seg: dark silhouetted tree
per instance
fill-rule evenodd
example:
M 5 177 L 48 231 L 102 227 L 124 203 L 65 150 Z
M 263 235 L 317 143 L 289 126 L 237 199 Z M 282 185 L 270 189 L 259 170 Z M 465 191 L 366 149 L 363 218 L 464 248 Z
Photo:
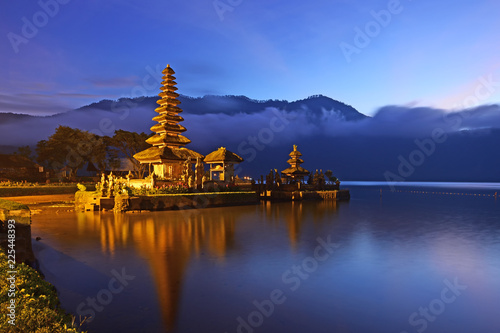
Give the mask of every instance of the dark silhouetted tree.
M 133 164 L 135 168 L 134 172 L 137 177 L 143 178 L 146 168 L 146 164 L 140 164 L 133 156 L 133 155 L 150 147 L 150 145 L 144 141 L 149 138 L 149 135 L 142 133 L 131 132 L 123 130 L 116 130 L 114 136 L 110 140 L 110 145 L 115 148 L 116 151 L 124 156 Z
M 49 168 L 57 171 L 66 166 L 70 168 L 70 178 L 75 177 L 78 170 L 86 163 L 90 161 L 103 171 L 106 167 L 107 152 L 104 138 L 89 132 L 60 125 L 52 135 L 46 140 L 39 141 L 36 148 L 37 156 L 37 162 L 42 164 Z
M 337 177 L 333 176 L 333 172 L 331 170 L 327 170 L 324 174 L 327 178 L 330 183 L 335 183 L 337 181 Z
M 25 157 L 32 161 L 33 159 L 32 152 L 31 148 L 28 145 L 24 146 L 18 147 L 18 149 L 16 153 L 21 156 Z

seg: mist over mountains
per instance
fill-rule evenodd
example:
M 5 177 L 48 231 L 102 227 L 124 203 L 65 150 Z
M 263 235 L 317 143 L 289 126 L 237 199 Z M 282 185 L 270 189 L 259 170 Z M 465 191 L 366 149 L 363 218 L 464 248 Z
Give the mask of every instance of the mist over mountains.
M 345 180 L 469 181 L 500 181 L 500 107 L 494 104 L 455 112 L 423 107 L 415 108 L 396 106 L 387 106 L 379 109 L 373 117 L 367 117 L 350 106 L 322 95 L 291 102 L 278 100 L 258 101 L 242 96 L 205 96 L 201 98 L 179 97 L 185 120 L 182 124 L 187 128 L 185 135 L 193 142 L 187 146 L 205 155 L 222 145 L 246 159 L 240 169 L 240 174 L 255 176 L 269 172 L 271 168 L 284 169 L 293 144 L 297 144 L 305 162 L 303 166 L 310 171 L 331 169 L 338 178 Z M 154 111 L 158 97 L 142 97 L 133 99 L 105 100 L 71 111 L 47 117 L 11 114 L 0 114 L 0 149 L 8 150 L 8 146 L 35 145 L 37 141 L 48 138 L 60 124 L 93 132 L 100 135 L 112 135 L 115 129 L 150 133 L 149 128 L 156 123 L 150 119 L 158 114 Z

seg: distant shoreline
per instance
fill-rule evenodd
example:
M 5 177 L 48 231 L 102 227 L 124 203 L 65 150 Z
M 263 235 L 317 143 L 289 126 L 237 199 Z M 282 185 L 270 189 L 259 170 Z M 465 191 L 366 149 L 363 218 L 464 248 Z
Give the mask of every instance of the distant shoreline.
M 426 181 L 412 181 L 398 182 L 376 181 L 342 181 L 342 186 L 400 186 L 433 187 L 451 187 L 462 188 L 467 187 L 467 188 L 490 189 L 500 189 L 500 182 L 448 182 Z

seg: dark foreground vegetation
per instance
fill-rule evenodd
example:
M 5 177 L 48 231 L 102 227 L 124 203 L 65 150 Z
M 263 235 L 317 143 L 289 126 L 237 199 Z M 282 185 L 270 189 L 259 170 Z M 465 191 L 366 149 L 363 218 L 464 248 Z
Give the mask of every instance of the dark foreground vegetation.
M 0 280 L 2 281 L 0 292 L 0 307 L 4 310 L 1 312 L 0 327 L 0 332 L 65 333 L 80 332 L 73 323 L 72 317 L 65 312 L 60 306 L 59 300 L 55 288 L 49 283 L 43 279 L 39 272 L 25 264 L 17 264 L 15 268 L 16 274 L 8 273 L 13 270 L 9 267 L 8 258 L 4 252 L 0 250 Z M 15 303 L 13 308 L 12 299 Z M 15 283 L 10 282 L 14 282 L 13 275 L 15 278 Z M 15 317 L 11 314 L 14 313 Z

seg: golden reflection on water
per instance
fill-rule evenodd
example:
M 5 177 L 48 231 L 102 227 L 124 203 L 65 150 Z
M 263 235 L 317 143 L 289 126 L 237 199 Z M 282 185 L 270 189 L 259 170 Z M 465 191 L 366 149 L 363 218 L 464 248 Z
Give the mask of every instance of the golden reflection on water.
M 288 233 L 290 244 L 292 251 L 296 251 L 298 242 L 300 238 L 301 229 L 303 222 L 312 220 L 313 223 L 321 223 L 327 215 L 331 215 L 337 212 L 337 201 L 330 200 L 326 201 L 310 202 L 293 201 L 289 203 L 276 203 L 266 202 L 261 205 L 261 214 L 269 223 L 278 224 L 283 220 L 288 229 Z
M 229 209 L 215 209 L 204 211 L 199 210 L 160 212 L 137 214 L 118 214 L 86 212 L 77 214 L 77 224 L 78 234 L 82 236 L 91 233 L 99 235 L 102 254 L 114 257 L 118 246 L 123 247 L 133 247 L 148 260 L 155 283 L 161 310 L 166 327 L 170 330 L 174 327 L 183 279 L 184 273 L 191 257 L 199 258 L 202 253 L 216 259 L 219 264 L 224 263 L 226 254 L 234 245 L 235 222 L 242 213 L 242 209 Z
M 182 289 L 183 279 L 190 260 L 204 256 L 214 259 L 219 264 L 223 264 L 229 251 L 234 250 L 236 242 L 235 233 L 237 222 L 243 215 L 248 214 L 254 217 L 251 221 L 256 223 L 255 216 L 263 218 L 270 223 L 284 224 L 288 230 L 288 235 L 292 251 L 296 250 L 304 220 L 313 219 L 315 224 L 325 215 L 337 210 L 337 203 L 333 201 L 310 203 L 295 202 L 282 204 L 263 203 L 259 206 L 250 206 L 178 211 L 155 212 L 138 214 L 120 214 L 89 212 L 77 214 L 77 224 L 78 234 L 83 237 L 90 234 L 99 235 L 101 250 L 104 255 L 114 257 L 118 248 L 136 248 L 138 253 L 148 260 L 155 285 L 161 312 L 165 326 L 168 330 L 172 330 L 175 326 Z M 260 214 L 255 215 L 256 209 Z

